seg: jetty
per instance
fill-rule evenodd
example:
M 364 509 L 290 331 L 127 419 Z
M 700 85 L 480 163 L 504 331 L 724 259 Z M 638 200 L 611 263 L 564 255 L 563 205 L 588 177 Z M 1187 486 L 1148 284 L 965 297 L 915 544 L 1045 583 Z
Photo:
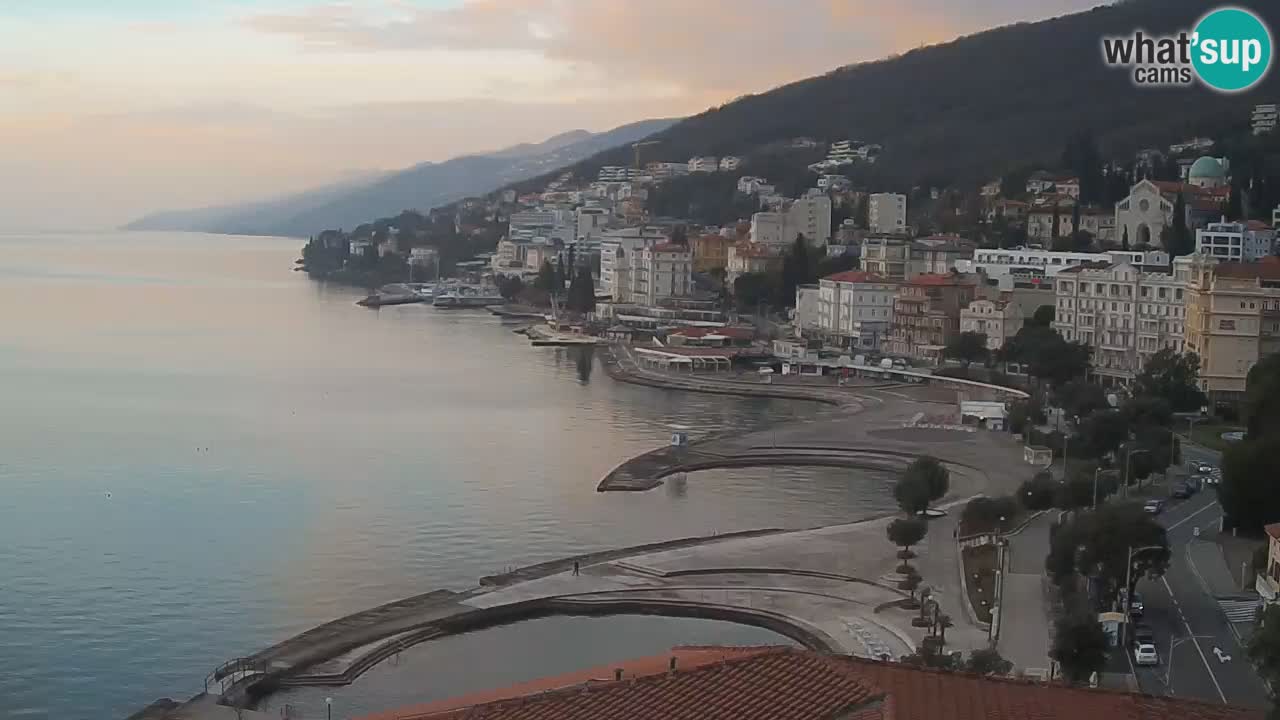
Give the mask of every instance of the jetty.
M 425 302 L 425 297 L 403 284 L 391 284 L 383 286 L 356 303 L 358 306 L 375 308 L 390 305 L 413 304 Z

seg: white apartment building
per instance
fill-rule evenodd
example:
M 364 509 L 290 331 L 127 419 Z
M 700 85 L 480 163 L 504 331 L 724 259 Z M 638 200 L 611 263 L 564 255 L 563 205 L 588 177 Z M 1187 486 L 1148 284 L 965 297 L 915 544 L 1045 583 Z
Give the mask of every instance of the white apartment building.
M 797 235 L 803 235 L 811 247 L 827 246 L 831 237 L 831 199 L 824 194 L 792 201 L 785 211 L 767 211 L 753 214 L 751 224 L 751 242 L 775 247 L 788 246 L 794 243 Z
M 906 205 L 907 199 L 905 195 L 893 193 L 874 193 L 869 196 L 869 232 L 874 233 L 906 233 L 906 220 L 907 214 Z
M 687 246 L 667 242 L 642 248 L 630 256 L 630 301 L 652 306 L 661 298 L 686 297 L 692 293 L 692 254 Z
M 1186 315 L 1185 296 L 1189 271 L 1187 262 L 1180 260 L 1175 266 L 1175 274 L 1143 272 L 1133 265 L 1124 262 L 1104 267 L 1077 266 L 1060 271 L 1055 280 L 1056 317 L 1053 326 L 1067 340 L 1088 343 L 1093 349 L 1091 372 L 1104 381 L 1130 382 L 1151 355 L 1165 347 L 1181 353 L 1184 347 Z
M 600 236 L 601 262 L 599 292 L 613 296 L 615 300 L 626 300 L 625 295 L 630 289 L 630 281 L 622 282 L 616 275 L 621 274 L 624 278 L 628 275 L 632 256 L 643 247 L 667 242 L 670 238 L 664 229 L 656 226 L 642 226 L 603 231 Z
M 694 157 L 689 160 L 687 164 L 688 173 L 715 173 L 719 168 L 719 159 L 714 156 L 706 156 L 702 157 Z
M 589 238 L 596 236 L 602 231 L 609 221 L 610 217 L 609 209 L 597 206 L 580 206 L 575 210 L 576 222 L 575 240 L 579 243 L 587 243 Z
M 866 271 L 847 271 L 823 278 L 819 281 L 816 328 L 828 341 L 844 348 L 855 349 L 878 350 L 883 340 L 888 336 L 892 320 L 894 303 L 899 287 L 898 283 Z
M 796 302 L 794 314 L 794 327 L 802 335 L 810 332 L 821 331 L 818 322 L 819 313 L 818 311 L 820 290 L 818 285 L 809 284 L 796 286 Z
M 742 165 L 742 158 L 735 156 L 725 156 L 720 159 L 719 166 L 720 171 L 735 171 Z
M 518 243 L 559 244 L 566 244 L 573 241 L 576 228 L 576 218 L 573 211 L 560 209 L 540 209 L 523 211 L 512 213 L 509 219 L 508 239 Z
M 1255 106 L 1251 116 L 1251 120 L 1252 130 L 1254 135 L 1260 135 L 1274 131 L 1280 118 L 1280 107 L 1274 103 L 1267 104 L 1259 104 Z
M 1272 254 L 1274 231 L 1267 229 L 1258 229 L 1250 228 L 1242 223 L 1231 223 L 1224 221 L 1209 224 L 1206 228 L 1196 230 L 1196 253 L 1213 257 L 1220 262 L 1253 262 Z
M 1007 340 L 1017 334 L 1024 322 L 1024 317 L 1017 303 L 1011 302 L 987 300 L 972 300 L 960 313 L 960 331 L 985 334 L 987 348 L 993 352 L 999 350 Z
M 670 162 L 651 162 L 646 164 L 645 168 L 648 175 L 656 180 L 663 180 L 688 174 L 689 168 L 688 163 Z
M 1010 290 L 1016 280 L 1050 279 L 1065 269 L 1087 264 L 1127 262 L 1145 270 L 1169 266 L 1169 255 L 1161 251 L 1112 251 L 1101 253 L 1058 252 L 1021 247 L 1010 249 L 976 249 L 972 261 L 957 261 L 955 269 L 967 273 L 979 272 L 996 282 L 1001 289 Z
M 605 182 L 626 182 L 635 179 L 638 175 L 638 171 L 634 168 L 627 166 L 604 166 L 599 170 L 597 180 Z

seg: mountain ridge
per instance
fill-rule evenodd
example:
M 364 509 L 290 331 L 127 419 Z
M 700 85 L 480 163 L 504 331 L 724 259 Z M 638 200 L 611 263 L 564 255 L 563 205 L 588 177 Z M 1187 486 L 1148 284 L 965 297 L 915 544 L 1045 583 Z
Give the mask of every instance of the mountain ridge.
M 426 210 L 470 196 L 488 193 L 506 185 L 562 168 L 609 147 L 633 142 L 667 127 L 677 119 L 661 118 L 630 123 L 598 133 L 577 129 L 557 134 L 539 143 L 523 143 L 486 153 L 462 155 L 443 162 L 423 162 L 366 180 L 342 181 L 259 201 L 155 212 L 124 225 L 121 229 L 191 231 L 227 234 L 306 236 L 331 228 L 354 227 L 373 218 L 395 215 L 406 209 Z

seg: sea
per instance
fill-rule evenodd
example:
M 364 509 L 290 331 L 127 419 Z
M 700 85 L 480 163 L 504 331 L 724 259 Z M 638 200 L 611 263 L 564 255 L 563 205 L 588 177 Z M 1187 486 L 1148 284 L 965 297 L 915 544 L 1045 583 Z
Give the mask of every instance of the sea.
M 689 394 L 627 385 L 610 380 L 591 350 L 532 348 L 511 323 L 481 311 L 443 311 L 420 305 L 366 309 L 355 305 L 363 290 L 317 282 L 294 270 L 302 240 L 288 238 L 112 232 L 38 235 L 0 234 L 0 718 L 124 718 L 159 697 L 187 699 L 215 666 L 347 613 L 439 588 L 467 589 L 487 574 L 578 553 L 670 539 L 768 527 L 809 527 L 863 518 L 891 509 L 887 478 L 835 469 L 764 469 L 703 472 L 645 493 L 596 493 L 597 481 L 627 457 L 668 443 L 673 425 L 689 426 L 692 436 L 758 429 L 788 421 L 822 422 L 830 410 L 812 403 Z M 422 649 L 400 667 L 378 668 L 337 701 L 348 703 L 346 714 L 446 696 L 459 688 L 448 657 L 503 658 L 477 677 L 496 686 L 697 642 L 755 643 L 781 640 L 758 629 L 697 620 L 552 618 L 450 639 L 449 645 Z M 317 717 L 316 697 L 296 698 Z

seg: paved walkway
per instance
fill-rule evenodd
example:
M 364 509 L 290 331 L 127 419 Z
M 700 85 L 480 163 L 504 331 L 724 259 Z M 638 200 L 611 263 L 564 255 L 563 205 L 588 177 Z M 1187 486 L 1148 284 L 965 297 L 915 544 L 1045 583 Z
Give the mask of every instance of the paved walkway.
M 1050 657 L 1052 617 L 1045 589 L 1044 559 L 1049 550 L 1049 528 L 1057 513 L 1050 511 L 1033 520 L 1018 534 L 1009 536 L 1006 574 L 1004 580 L 1000 630 L 997 647 L 1002 656 L 1014 664 L 1015 669 L 1029 674 L 1047 672 L 1051 662 Z

